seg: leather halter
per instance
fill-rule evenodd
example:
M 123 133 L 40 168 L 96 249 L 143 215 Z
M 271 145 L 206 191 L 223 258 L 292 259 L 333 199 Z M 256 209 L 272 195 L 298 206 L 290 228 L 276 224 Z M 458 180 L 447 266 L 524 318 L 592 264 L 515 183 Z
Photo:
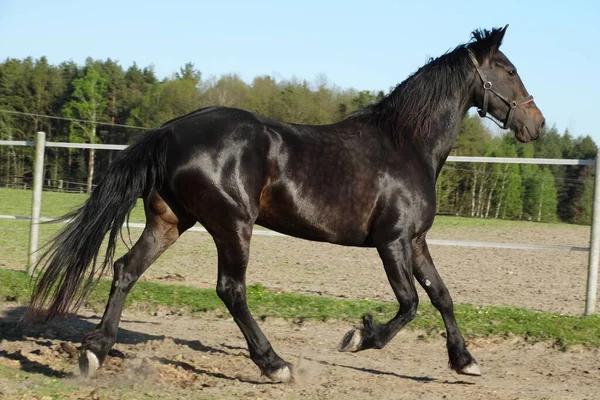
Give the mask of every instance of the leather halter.
M 515 109 L 520 105 L 533 101 L 533 96 L 531 95 L 520 100 L 510 100 L 492 88 L 492 83 L 485 76 L 475 56 L 471 50 L 467 49 L 469 56 L 475 67 L 483 83 L 484 95 L 483 104 L 482 108 L 477 111 L 482 118 L 486 116 L 500 127 L 504 129 L 508 129 L 512 120 Z M 493 93 L 509 106 L 509 111 L 503 126 L 498 123 L 494 118 L 487 116 L 488 101 L 489 99 L 488 92 Z

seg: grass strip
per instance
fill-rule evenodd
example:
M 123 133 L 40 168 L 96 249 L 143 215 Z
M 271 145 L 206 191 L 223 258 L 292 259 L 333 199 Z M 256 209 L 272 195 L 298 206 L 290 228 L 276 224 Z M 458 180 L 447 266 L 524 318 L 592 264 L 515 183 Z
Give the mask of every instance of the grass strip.
M 460 327 L 467 338 L 482 337 L 493 335 L 507 336 L 514 335 L 525 338 L 529 341 L 552 341 L 563 349 L 575 345 L 582 345 L 590 347 L 600 347 L 600 316 L 596 315 L 589 318 L 559 315 L 506 307 L 482 307 L 459 303 L 455 308 L 456 317 Z M 351 300 L 272 291 L 266 289 L 260 285 L 248 286 L 248 303 L 255 316 L 261 318 L 278 317 L 290 320 L 294 319 L 309 320 L 340 320 L 356 323 L 364 313 L 373 313 L 376 320 L 385 321 L 393 317 L 397 310 L 397 304 L 367 300 Z M 138 282 L 128 297 L 126 304 L 150 308 L 162 306 L 184 309 L 190 312 L 227 311 L 214 290 L 178 285 L 173 285 L 151 282 Z M 31 280 L 24 272 L 0 269 L 0 297 L 12 301 L 26 302 L 31 291 Z M 427 331 L 437 332 L 444 329 L 441 317 L 430 303 L 420 304 L 417 317 L 407 326 L 411 329 L 421 329 Z M 87 305 L 101 310 L 106 303 L 110 285 L 109 280 L 102 280 L 87 299 Z

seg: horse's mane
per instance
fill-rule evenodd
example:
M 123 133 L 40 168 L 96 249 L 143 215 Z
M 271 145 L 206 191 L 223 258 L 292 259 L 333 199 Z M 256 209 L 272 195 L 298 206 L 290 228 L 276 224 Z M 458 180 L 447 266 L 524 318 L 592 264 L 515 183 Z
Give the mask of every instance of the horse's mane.
M 472 38 L 470 42 L 463 44 L 435 59 L 430 59 L 428 63 L 419 69 L 396 87 L 379 102 L 369 105 L 353 114 L 350 118 L 366 118 L 377 123 L 382 128 L 391 134 L 396 143 L 401 143 L 403 138 L 408 137 L 414 139 L 427 137 L 430 131 L 433 120 L 433 115 L 447 98 L 454 94 L 462 92 L 467 87 L 469 74 L 473 72 L 474 68 L 468 56 L 467 49 L 471 49 L 479 60 L 497 49 L 502 41 L 503 29 L 477 30 L 472 32 Z

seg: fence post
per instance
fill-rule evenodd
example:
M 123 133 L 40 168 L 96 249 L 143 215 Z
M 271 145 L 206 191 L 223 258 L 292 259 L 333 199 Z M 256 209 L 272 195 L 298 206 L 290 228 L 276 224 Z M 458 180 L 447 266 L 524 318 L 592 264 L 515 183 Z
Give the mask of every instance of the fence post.
M 31 214 L 29 247 L 27 268 L 27 272 L 30 277 L 33 273 L 33 268 L 37 260 L 37 254 L 39 238 L 39 223 L 41 211 L 41 204 L 43 180 L 44 165 L 45 145 L 46 141 L 44 132 L 36 132 L 35 155 L 32 202 Z
M 595 166 L 594 190 L 594 194 L 592 218 L 588 272 L 586 300 L 585 316 L 591 316 L 595 310 L 597 295 L 598 271 L 598 266 L 600 259 L 600 149 L 598 149 Z

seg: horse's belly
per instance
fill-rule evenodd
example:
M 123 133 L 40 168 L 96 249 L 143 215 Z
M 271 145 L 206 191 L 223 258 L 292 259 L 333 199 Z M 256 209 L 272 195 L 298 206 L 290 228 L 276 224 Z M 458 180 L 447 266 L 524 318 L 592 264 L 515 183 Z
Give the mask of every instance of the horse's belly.
M 260 212 L 256 222 L 260 225 L 288 235 L 310 240 L 321 241 L 353 246 L 364 246 L 368 242 L 371 208 L 366 213 L 363 206 L 349 201 L 342 201 L 324 197 L 308 196 L 289 190 L 281 190 L 268 186 L 262 190 L 260 200 Z

